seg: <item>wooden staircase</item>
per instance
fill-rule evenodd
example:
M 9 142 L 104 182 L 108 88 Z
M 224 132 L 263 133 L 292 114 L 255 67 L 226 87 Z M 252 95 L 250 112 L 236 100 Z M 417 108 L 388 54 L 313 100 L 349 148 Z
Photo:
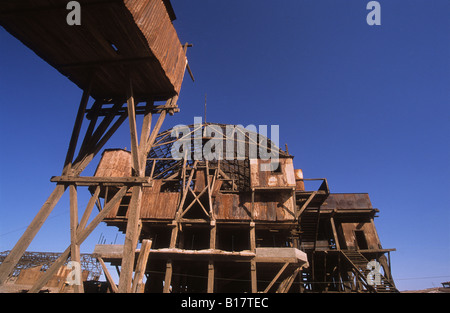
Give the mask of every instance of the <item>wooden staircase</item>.
M 372 284 L 368 280 L 369 273 L 373 270 L 368 265 L 369 261 L 358 251 L 350 250 L 340 250 L 348 262 L 352 265 L 352 269 L 354 273 L 358 276 L 367 289 L 373 292 L 380 293 L 397 293 L 399 292 L 391 281 L 379 273 L 380 277 L 380 282 Z
M 299 222 L 300 226 L 301 240 L 302 244 L 302 248 L 306 250 L 315 249 L 318 223 L 319 221 L 319 217 L 320 211 L 316 208 L 312 209 L 307 209 L 301 217 Z

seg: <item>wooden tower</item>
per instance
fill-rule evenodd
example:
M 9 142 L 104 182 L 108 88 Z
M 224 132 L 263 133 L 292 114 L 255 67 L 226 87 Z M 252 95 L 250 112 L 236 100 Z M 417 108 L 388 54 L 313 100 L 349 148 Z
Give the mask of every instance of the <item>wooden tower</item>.
M 66 0 L 19 1 L 12 0 L 0 2 L 0 25 L 83 90 L 79 107 L 61 175 L 52 179 L 56 186 L 18 242 L 0 266 L 0 284 L 5 282 L 37 233 L 66 190 L 70 192 L 70 226 L 71 244 L 36 283 L 29 292 L 37 292 L 67 260 L 80 262 L 80 245 L 126 194 L 131 193 L 120 279 L 118 291 L 131 292 L 141 203 L 144 185 L 149 183 L 149 178 L 145 176 L 146 156 L 152 147 L 166 115 L 178 112 L 177 101 L 187 63 L 186 54 L 187 44 L 181 44 L 172 23 L 175 16 L 169 0 L 125 0 L 113 1 L 79 0 L 81 7 L 81 25 L 68 25 L 66 18 L 68 13 Z M 131 171 L 128 177 L 91 177 L 81 176 L 82 172 L 115 132 L 128 119 L 130 128 L 131 148 Z M 112 184 L 120 189 L 102 210 L 87 224 L 103 187 Z M 79 211 L 77 197 L 80 186 L 86 186 L 92 190 L 92 196 L 85 210 Z M 142 129 L 137 130 L 136 119 L 137 114 L 144 115 Z M 82 124 L 85 118 L 90 121 L 85 133 L 81 134 Z M 81 292 L 83 287 L 79 284 L 75 291 Z

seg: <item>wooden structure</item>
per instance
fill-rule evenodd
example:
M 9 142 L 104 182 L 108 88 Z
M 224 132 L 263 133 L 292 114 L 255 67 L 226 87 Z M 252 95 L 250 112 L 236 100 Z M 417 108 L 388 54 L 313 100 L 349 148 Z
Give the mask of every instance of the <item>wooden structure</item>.
M 327 179 L 304 179 L 302 171 L 293 167 L 293 156 L 273 145 L 267 138 L 235 127 L 231 133 L 226 131 L 226 125 L 215 124 L 215 134 L 232 143 L 230 147 L 256 145 L 260 152 L 261 142 L 269 142 L 264 148 L 277 152 L 279 166 L 269 171 L 261 170 L 272 164 L 260 154 L 238 153 L 226 145 L 222 148 L 231 158 L 206 158 L 201 153 L 212 138 L 205 130 L 212 124 L 190 125 L 184 136 L 172 136 L 172 130 L 159 132 L 165 117 L 178 111 L 177 101 L 187 63 L 186 54 L 187 44 L 181 45 L 172 23 L 174 15 L 168 0 L 80 0 L 82 12 L 81 26 L 69 26 L 66 22 L 66 0 L 21 1 L 0 1 L 0 24 L 8 31 L 81 88 L 83 92 L 61 175 L 50 179 L 57 185 L 16 245 L 0 265 L 0 285 L 6 281 L 46 219 L 67 189 L 70 194 L 70 245 L 37 280 L 29 292 L 39 292 L 60 270 L 67 261 L 81 262 L 80 246 L 99 223 L 105 222 L 125 233 L 125 244 L 117 246 L 97 246 L 94 253 L 103 268 L 113 292 L 254 292 L 395 291 L 385 254 L 391 250 L 382 249 L 373 224 L 374 210 L 366 195 L 330 195 Z M 93 177 L 80 176 L 83 171 L 127 118 L 129 122 L 131 150 L 106 150 Z M 384 266 L 383 282 L 373 287 L 368 280 L 367 266 L 373 258 Z M 82 186 L 91 192 L 91 197 L 82 215 L 78 207 L 78 192 Z M 190 142 L 182 159 L 171 155 L 175 143 Z M 121 267 L 117 286 L 106 267 L 105 261 Z M 143 115 L 142 129 L 137 130 L 136 115 Z M 83 136 L 81 130 L 85 116 L 90 121 Z M 83 292 L 83 285 L 74 285 L 75 292 Z M 308 188 L 308 183 L 319 182 L 316 188 Z M 96 204 L 100 211 L 91 219 Z
M 326 179 L 304 179 L 302 171 L 293 167 L 293 156 L 278 148 L 279 167 L 271 171 L 262 171 L 262 165 L 269 162 L 258 157 L 252 158 L 248 152 L 243 158 L 195 159 L 204 149 L 212 138 L 206 135 L 206 127 L 213 127 L 220 138 L 225 140 L 223 155 L 227 154 L 226 147 L 235 146 L 242 141 L 248 146 L 254 140 L 255 144 L 260 143 L 260 137 L 237 127 L 231 136 L 226 130 L 227 125 L 215 124 L 198 124 L 185 127 L 190 130 L 178 138 L 174 129 L 159 133 L 147 159 L 146 174 L 150 182 L 143 187 L 139 234 L 140 241 L 152 241 L 152 248 L 148 253 L 149 263 L 139 270 L 146 272 L 147 280 L 143 291 L 154 292 L 335 292 L 395 292 L 389 262 L 384 255 L 392 250 L 382 248 L 373 222 L 374 212 L 367 194 L 330 194 Z M 105 150 L 95 175 L 98 179 L 118 175 L 129 175 L 131 153 L 124 150 Z M 133 193 L 128 193 L 110 211 L 104 220 L 109 226 L 116 226 L 122 232 L 126 231 L 130 216 L 129 205 Z M 98 245 L 93 255 L 120 267 L 124 251 L 121 245 Z M 374 287 L 367 281 L 369 260 L 377 260 L 385 269 L 380 284 Z M 189 143 L 185 158 L 175 158 L 171 153 L 181 140 Z M 114 197 L 120 188 L 108 186 L 100 190 L 106 206 Z M 319 183 L 315 189 L 310 190 L 306 187 L 314 181 Z
M 321 292 L 397 292 L 391 272 L 390 253 L 393 249 L 383 249 L 374 222 L 375 214 L 380 211 L 372 207 L 368 194 L 349 194 L 330 194 L 326 201 L 322 206 L 314 208 L 307 208 L 299 220 L 300 227 L 303 231 L 301 248 L 308 254 L 311 265 L 309 269 L 303 273 L 302 280 L 306 291 Z M 379 278 L 378 284 L 371 284 L 369 275 L 375 270 Z
M 21 1 L 9 0 L 0 2 L 0 23 L 3 27 L 56 69 L 80 87 L 83 91 L 61 176 L 51 179 L 57 184 L 55 189 L 41 208 L 23 235 L 0 266 L 0 284 L 4 283 L 12 273 L 15 266 L 65 191 L 70 190 L 70 225 L 71 243 L 67 248 L 31 289 L 30 292 L 38 292 L 69 258 L 73 261 L 80 262 L 80 245 L 117 203 L 121 202 L 124 195 L 131 190 L 131 196 L 119 287 L 120 292 L 130 292 L 132 287 L 133 271 L 143 187 L 149 181 L 144 172 L 146 157 L 167 114 L 178 112 L 177 101 L 187 63 L 186 54 L 187 44 L 181 45 L 172 22 L 174 15 L 169 0 L 113 0 L 109 1 L 81 0 L 81 26 L 71 26 L 66 23 L 67 12 L 65 0 Z M 129 122 L 131 143 L 131 174 L 127 177 L 109 177 L 105 178 L 80 176 L 85 168 L 127 118 Z M 109 202 L 88 224 L 101 190 L 109 184 L 116 186 L 120 189 Z M 93 193 L 83 214 L 79 214 L 77 195 L 80 186 L 87 186 Z M 136 124 L 136 115 L 144 115 L 142 127 L 139 133 Z M 85 117 L 90 121 L 83 138 L 81 133 L 82 123 Z M 81 292 L 84 287 L 75 285 L 75 292 Z M 156 101 L 166 101 L 159 105 Z M 95 101 L 88 107 L 91 99 Z
M 251 159 L 247 151 L 239 161 L 234 154 L 231 159 L 218 159 L 214 160 L 194 159 L 211 137 L 203 136 L 206 127 L 214 126 L 219 135 L 214 137 L 232 141 L 233 146 L 238 143 L 238 134 L 248 146 L 253 137 L 259 142 L 258 133 L 250 134 L 237 127 L 231 136 L 226 135 L 226 125 L 199 124 L 187 126 L 189 132 L 179 139 L 173 139 L 172 130 L 159 133 L 147 159 L 145 176 L 149 178 L 149 183 L 143 187 L 139 235 L 140 240 L 151 240 L 152 248 L 149 253 L 146 290 L 154 292 L 219 292 L 234 291 L 251 292 L 276 290 L 280 292 L 288 291 L 302 268 L 308 265 L 307 257 L 288 237 L 297 236 L 291 232 L 299 225 L 296 217 L 302 205 L 322 202 L 329 193 L 326 188 L 315 193 L 297 203 L 295 194 L 297 190 L 292 157 L 278 148 L 279 166 L 275 172 L 260 171 L 261 165 L 268 162 L 259 158 Z M 125 175 L 130 172 L 131 153 L 123 150 L 105 150 L 95 174 L 96 179 L 105 179 L 111 175 Z M 125 194 L 122 201 L 114 206 L 104 220 L 108 225 L 118 227 L 120 231 L 126 232 L 130 216 L 129 204 L 133 194 L 129 192 Z M 118 266 L 124 253 L 121 246 L 103 247 L 96 248 L 95 255 Z M 191 141 L 189 157 L 178 159 L 171 155 L 172 148 L 179 141 Z M 119 191 L 117 186 L 108 186 L 100 190 L 106 207 Z

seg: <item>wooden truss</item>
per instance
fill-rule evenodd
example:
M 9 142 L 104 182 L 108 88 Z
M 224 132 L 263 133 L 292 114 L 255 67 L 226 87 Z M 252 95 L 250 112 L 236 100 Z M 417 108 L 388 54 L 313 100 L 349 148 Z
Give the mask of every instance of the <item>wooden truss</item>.
M 16 265 L 64 193 L 68 188 L 70 195 L 70 244 L 67 248 L 29 291 L 38 292 L 59 268 L 64 265 L 69 257 L 73 261 L 80 262 L 80 246 L 111 210 L 114 206 L 121 202 L 126 193 L 130 190 L 132 195 L 129 207 L 129 215 L 124 246 L 124 250 L 118 292 L 129 292 L 141 289 L 142 273 L 137 271 L 133 281 L 133 271 L 135 260 L 135 251 L 139 236 L 139 212 L 141 204 L 143 184 L 149 182 L 145 177 L 145 168 L 148 154 L 167 114 L 173 114 L 178 111 L 177 102 L 177 96 L 170 99 L 163 105 L 157 105 L 152 101 L 148 101 L 140 107 L 134 96 L 132 79 L 129 78 L 126 98 L 113 100 L 95 101 L 90 109 L 87 110 L 93 79 L 83 92 L 64 164 L 61 176 L 53 177 L 51 181 L 56 182 L 56 187 L 34 218 L 22 236 L 0 266 L 0 284 L 4 283 L 12 273 Z M 131 143 L 132 165 L 132 177 L 109 177 L 105 178 L 80 176 L 83 171 L 127 118 L 129 122 Z M 119 190 L 114 196 L 88 224 L 94 205 L 98 202 L 101 187 L 108 185 L 120 186 Z M 79 186 L 87 186 L 93 191 L 90 199 L 79 220 L 78 191 Z M 83 139 L 79 141 L 82 124 L 85 117 L 90 121 Z M 139 137 L 135 116 L 140 114 L 144 115 Z M 83 285 L 75 285 L 75 292 L 83 292 Z M 155 124 L 152 129 L 152 120 L 154 116 L 158 116 Z M 79 147 L 77 156 L 74 156 L 78 146 Z M 147 260 L 137 260 L 143 264 Z

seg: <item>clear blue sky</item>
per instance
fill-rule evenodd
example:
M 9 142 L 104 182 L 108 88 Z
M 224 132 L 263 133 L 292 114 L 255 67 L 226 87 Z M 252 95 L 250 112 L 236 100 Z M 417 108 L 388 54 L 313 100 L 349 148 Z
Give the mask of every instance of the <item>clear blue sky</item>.
M 450 279 L 450 209 L 448 198 L 450 187 L 450 0 L 381 0 L 381 26 L 367 26 L 366 0 L 286 0 L 282 1 L 254 0 L 236 1 L 172 0 L 178 18 L 175 26 L 182 41 L 195 44 L 187 53 L 196 80 L 194 84 L 186 74 L 179 101 L 181 113 L 165 120 L 164 129 L 180 123 L 192 124 L 194 116 L 203 116 L 204 94 L 208 94 L 208 121 L 233 124 L 280 125 L 280 144 L 288 143 L 296 168 L 302 168 L 306 178 L 327 177 L 332 192 L 368 192 L 374 207 L 381 209 L 375 222 L 384 248 L 397 248 L 391 255 L 393 275 L 400 290 L 432 287 Z M 11 249 L 55 186 L 48 179 L 60 174 L 81 93 L 79 89 L 2 29 L 0 29 L 0 92 L 1 96 L 0 139 L 2 150 L 0 157 L 0 251 Z M 69 243 L 68 198 L 66 194 L 30 247 L 30 251 L 63 251 Z M 101 236 L 108 244 L 116 240 L 115 228 L 102 227 L 95 231 L 82 246 L 82 252 L 90 253 Z M 126 124 L 107 147 L 130 147 Z M 96 165 L 95 161 L 86 171 L 92 173 Z M 123 237 L 119 236 L 116 243 L 123 243 Z

